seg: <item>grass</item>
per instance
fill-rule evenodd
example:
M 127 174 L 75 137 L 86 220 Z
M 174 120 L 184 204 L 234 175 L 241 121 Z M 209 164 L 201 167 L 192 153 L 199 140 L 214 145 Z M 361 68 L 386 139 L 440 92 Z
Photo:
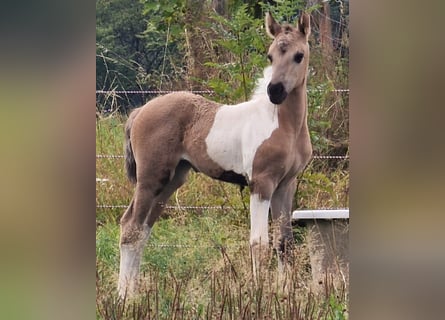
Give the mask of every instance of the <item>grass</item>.
M 284 281 L 277 278 L 276 257 L 272 251 L 256 282 L 251 272 L 251 258 L 248 243 L 249 234 L 248 189 L 241 194 L 238 187 L 213 180 L 202 175 L 191 173 L 187 183 L 173 195 L 169 202 L 175 208 L 167 210 L 155 225 L 145 251 L 141 268 L 142 277 L 140 295 L 131 301 L 118 300 L 116 289 L 119 260 L 119 219 L 125 209 L 98 208 L 96 218 L 96 319 L 103 319 L 347 319 L 348 292 L 339 288 L 335 288 L 327 282 L 324 293 L 315 294 L 310 291 L 310 266 L 307 249 L 304 240 L 306 230 L 296 227 L 294 231 L 298 244 L 294 253 L 293 262 L 286 272 Z M 301 177 L 296 202 L 299 208 L 338 207 L 347 206 L 348 173 L 342 170 L 329 170 L 320 163 L 313 162 Z M 96 177 L 109 180 L 96 183 L 96 204 L 125 205 L 129 203 L 133 190 L 125 175 L 122 158 L 98 158 L 96 164 Z M 116 115 L 98 119 L 96 130 L 96 154 L 122 155 L 123 147 L 123 132 L 124 118 Z M 210 206 L 219 206 L 219 209 L 184 209 L 183 206 Z

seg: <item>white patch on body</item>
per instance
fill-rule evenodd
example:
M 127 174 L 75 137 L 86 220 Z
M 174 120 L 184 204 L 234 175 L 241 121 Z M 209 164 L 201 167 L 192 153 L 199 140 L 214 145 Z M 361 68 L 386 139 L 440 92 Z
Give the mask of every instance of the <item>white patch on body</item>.
M 120 268 L 119 275 L 118 288 L 119 296 L 123 298 L 125 295 L 130 296 L 134 294 L 136 287 L 139 271 L 140 264 L 144 247 L 150 235 L 151 229 L 148 225 L 144 225 L 144 229 L 142 233 L 142 238 L 137 240 L 137 242 L 129 244 L 121 244 L 120 249 Z
M 250 216 L 251 224 L 250 245 L 259 244 L 267 246 L 269 241 L 268 232 L 268 217 L 270 204 L 270 200 L 262 200 L 258 194 L 252 194 L 250 197 Z
M 267 94 L 267 85 L 269 82 L 271 74 L 271 67 L 265 69 L 264 74 L 264 78 L 259 80 L 259 83 L 251 100 L 237 105 L 224 105 L 220 107 L 215 116 L 214 122 L 206 138 L 207 152 L 210 158 L 226 171 L 232 171 L 245 176 L 249 181 L 252 176 L 252 166 L 255 155 L 258 148 L 265 140 L 269 138 L 274 130 L 279 127 L 277 110 L 275 105 L 271 103 Z

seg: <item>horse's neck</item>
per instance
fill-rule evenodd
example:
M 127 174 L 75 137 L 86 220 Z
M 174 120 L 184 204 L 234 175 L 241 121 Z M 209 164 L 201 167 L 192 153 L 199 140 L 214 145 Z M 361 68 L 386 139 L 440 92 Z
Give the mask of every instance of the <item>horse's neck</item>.
M 302 131 L 307 129 L 307 101 L 306 84 L 304 84 L 291 91 L 282 106 L 280 106 L 280 115 L 281 113 L 280 122 L 286 123 L 290 127 L 294 128 L 296 135 Z

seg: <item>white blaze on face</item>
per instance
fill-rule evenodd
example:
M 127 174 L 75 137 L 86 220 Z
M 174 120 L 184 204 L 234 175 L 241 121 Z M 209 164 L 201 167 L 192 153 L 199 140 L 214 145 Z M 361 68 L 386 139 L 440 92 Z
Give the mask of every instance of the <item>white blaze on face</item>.
M 266 96 L 254 97 L 254 99 L 234 106 L 226 105 L 220 107 L 215 116 L 214 122 L 206 139 L 207 151 L 209 157 L 226 171 L 232 171 L 245 176 L 250 180 L 252 176 L 252 166 L 255 155 L 258 148 L 264 141 L 270 137 L 272 133 L 278 126 L 278 116 L 276 108 Z
M 118 286 L 119 297 L 129 296 L 133 295 L 135 292 L 139 271 L 140 264 L 144 247 L 149 237 L 151 230 L 152 229 L 145 224 L 141 239 L 134 243 L 128 244 L 121 244 L 120 249 L 120 266 Z

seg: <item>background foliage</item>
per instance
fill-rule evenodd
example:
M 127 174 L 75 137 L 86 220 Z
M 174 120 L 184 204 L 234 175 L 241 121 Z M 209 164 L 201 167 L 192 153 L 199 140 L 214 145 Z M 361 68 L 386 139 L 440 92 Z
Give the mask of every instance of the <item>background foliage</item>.
M 348 74 L 349 46 L 348 35 L 349 1 L 334 1 L 324 2 L 312 0 L 285 1 L 187 0 L 159 1 L 97 0 L 96 90 L 214 90 L 213 99 L 226 103 L 234 103 L 246 100 L 251 93 L 256 79 L 267 64 L 265 51 L 271 40 L 267 37 L 263 26 L 265 12 L 271 11 L 278 21 L 294 23 L 302 9 L 312 14 L 311 57 L 309 83 L 309 95 L 310 127 L 316 153 L 345 154 L 348 140 L 348 94 L 331 91 L 336 88 L 341 89 L 348 87 Z M 97 94 L 97 108 L 99 112 L 103 110 L 125 112 L 146 102 L 155 95 L 129 94 Z

